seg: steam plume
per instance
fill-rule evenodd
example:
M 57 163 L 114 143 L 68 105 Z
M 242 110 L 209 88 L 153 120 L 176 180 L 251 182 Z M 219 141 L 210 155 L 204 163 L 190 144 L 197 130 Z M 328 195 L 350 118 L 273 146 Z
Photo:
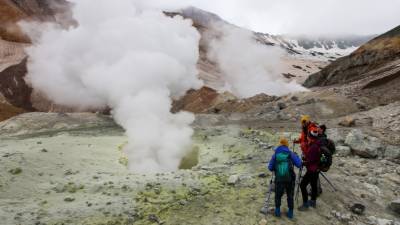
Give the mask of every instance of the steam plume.
M 193 115 L 183 112 L 176 114 L 170 114 L 171 97 L 179 97 L 191 88 L 198 88 L 203 84 L 197 78 L 196 64 L 198 59 L 198 43 L 201 35 L 191 26 L 191 21 L 180 17 L 168 18 L 159 10 L 149 9 L 143 1 L 119 0 L 118 2 L 106 0 L 75 0 L 75 6 L 73 10 L 74 16 L 79 25 L 68 30 L 61 29 L 55 25 L 46 25 L 38 37 L 33 37 L 34 45 L 27 51 L 30 57 L 27 80 L 34 88 L 43 92 L 56 103 L 81 109 L 111 107 L 113 117 L 126 131 L 129 141 L 126 151 L 129 159 L 129 168 L 138 172 L 150 172 L 169 171 L 177 169 L 180 160 L 191 143 L 192 130 L 189 125 L 194 119 Z M 32 30 L 32 24 L 24 24 L 26 30 Z
M 208 55 L 212 60 L 218 62 L 219 66 L 223 73 L 224 77 L 225 85 L 224 89 L 227 90 L 240 97 L 250 97 L 260 93 L 264 93 L 272 95 L 282 95 L 298 91 L 305 91 L 306 89 L 294 82 L 288 83 L 282 80 L 281 72 L 282 70 L 281 66 L 282 58 L 285 53 L 280 47 L 268 46 L 257 43 L 253 37 L 253 33 L 247 30 L 238 28 L 234 26 L 216 23 L 214 29 L 220 31 L 222 34 L 211 42 Z

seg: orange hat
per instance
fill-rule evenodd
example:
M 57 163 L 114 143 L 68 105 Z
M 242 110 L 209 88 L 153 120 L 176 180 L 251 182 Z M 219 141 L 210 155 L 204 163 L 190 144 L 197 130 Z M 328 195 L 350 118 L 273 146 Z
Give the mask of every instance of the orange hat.
M 288 141 L 285 137 L 281 137 L 279 141 L 279 144 L 282 145 L 287 146 L 288 148 L 289 144 Z

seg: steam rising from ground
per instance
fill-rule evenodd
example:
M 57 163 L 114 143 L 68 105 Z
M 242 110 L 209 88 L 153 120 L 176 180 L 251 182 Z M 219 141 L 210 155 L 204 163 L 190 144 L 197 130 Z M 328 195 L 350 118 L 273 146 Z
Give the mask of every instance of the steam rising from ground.
M 201 87 L 202 82 L 197 79 L 197 67 L 200 35 L 189 20 L 178 17 L 172 18 L 166 17 L 160 9 L 156 10 L 150 0 L 121 0 L 117 2 L 106 0 L 74 0 L 75 6 L 73 10 L 74 16 L 79 25 L 66 30 L 54 24 L 41 25 L 33 24 L 24 24 L 25 29 L 30 35 L 35 45 L 27 50 L 29 57 L 27 81 L 33 88 L 42 92 L 56 103 L 81 109 L 98 109 L 110 107 L 114 118 L 126 131 L 130 143 L 125 148 L 129 161 L 129 168 L 138 172 L 155 172 L 176 170 L 182 158 L 191 145 L 192 130 L 189 125 L 195 120 L 192 114 L 182 112 L 177 114 L 170 113 L 171 99 L 181 97 L 188 89 Z M 261 93 L 278 95 L 305 90 L 299 84 L 283 82 L 280 73 L 280 60 L 284 53 L 280 48 L 261 45 L 254 40 L 250 31 L 222 24 L 216 30 L 221 31 L 221 35 L 210 43 L 209 57 L 218 63 L 224 75 L 225 89 L 240 97 L 248 97 Z
M 281 72 L 282 70 L 281 66 L 282 58 L 286 52 L 279 47 L 262 45 L 255 40 L 252 32 L 247 30 L 228 25 L 220 24 L 215 24 L 215 30 L 221 31 L 221 35 L 212 41 L 210 45 L 208 55 L 212 60 L 217 62 L 223 74 L 225 83 L 224 89 L 231 92 L 235 95 L 243 98 L 250 97 L 260 93 L 264 93 L 272 95 L 282 95 L 298 91 L 305 91 L 306 89 L 294 81 L 290 83 L 285 82 L 282 78 Z
M 74 16 L 80 25 L 65 31 L 54 25 L 47 25 L 39 37 L 33 37 L 35 45 L 27 50 L 30 57 L 27 80 L 34 88 L 42 91 L 56 103 L 83 109 L 111 107 L 113 117 L 126 131 L 129 141 L 126 151 L 129 159 L 129 168 L 138 172 L 148 172 L 169 171 L 177 169 L 180 160 L 191 143 L 192 130 L 189 125 L 194 119 L 193 115 L 186 113 L 170 114 L 171 97 L 179 97 L 191 88 L 199 88 L 202 83 L 197 78 L 196 64 L 198 59 L 198 44 L 200 36 L 191 25 L 191 21 L 179 17 L 168 18 L 160 11 L 148 9 L 141 1 L 121 0 L 117 2 L 106 0 L 75 0 Z M 25 24 L 26 30 L 34 30 L 31 24 Z

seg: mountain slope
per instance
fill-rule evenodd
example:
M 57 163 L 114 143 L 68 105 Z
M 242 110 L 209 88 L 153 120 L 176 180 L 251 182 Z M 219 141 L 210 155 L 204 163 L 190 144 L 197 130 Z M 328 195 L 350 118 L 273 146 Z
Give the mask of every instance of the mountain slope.
M 33 21 L 56 21 L 61 24 L 67 25 L 67 24 L 72 22 L 71 18 L 70 3 L 64 0 L 0 0 L 0 39 L 14 42 L 18 42 L 29 43 L 30 39 L 24 34 L 20 28 L 17 23 L 22 20 Z
M 282 47 L 287 52 L 282 62 L 283 66 L 282 79 L 289 81 L 294 79 L 299 82 L 303 82 L 308 75 L 318 71 L 329 63 L 330 57 L 338 57 L 334 50 L 328 54 L 323 53 L 323 51 L 331 51 L 328 43 L 312 42 L 314 47 L 309 49 L 300 41 L 272 35 L 256 33 L 248 31 L 254 35 L 254 39 L 261 45 L 274 45 Z M 208 57 L 208 50 L 211 40 L 220 34 L 213 24 L 217 23 L 221 23 L 227 26 L 236 26 L 228 23 L 216 15 L 196 8 L 188 8 L 176 13 L 165 13 L 171 17 L 178 14 L 193 20 L 193 25 L 198 29 L 202 36 L 199 47 L 200 51 L 200 58 L 198 62 L 199 77 L 204 81 L 206 86 L 217 90 L 224 86 L 223 74 L 216 63 Z M 52 1 L 26 0 L 20 1 L 0 0 L 0 9 L 8 13 L 0 17 L 0 24 L 10 23 L 17 29 L 18 27 L 16 23 L 21 20 L 54 21 L 61 23 L 66 21 L 71 23 L 71 19 L 70 10 L 65 10 L 71 6 L 63 0 Z M 4 51 L 4 57 L 0 61 L 0 71 L 3 77 L 14 77 L 21 82 L 9 88 L 12 93 L 31 93 L 31 90 L 20 90 L 27 87 L 22 78 L 25 74 L 24 70 L 19 70 L 11 74 L 8 72 L 13 70 L 4 70 L 12 65 L 17 65 L 21 68 L 27 65 L 21 61 L 26 56 L 23 52 L 23 48 L 29 45 L 29 41 L 22 33 L 15 34 L 6 32 L 7 36 L 0 36 L 2 38 L 10 41 L 0 41 L 0 54 Z M 56 106 L 38 93 L 37 90 L 33 90 L 30 103 L 18 104 L 14 106 L 22 107 L 27 110 L 32 110 L 32 106 L 35 110 L 44 111 L 53 111 L 70 112 L 74 110 L 60 106 Z M 8 95 L 7 102 L 15 103 L 21 101 L 18 99 L 13 99 L 13 95 Z M 28 43 L 28 44 L 21 44 L 16 42 Z M 192 104 L 190 108 L 197 107 Z M 317 46 L 322 46 L 320 50 Z M 3 85 L 8 87 L 8 83 Z M 345 48 L 340 51 L 346 51 Z M 6 81 L 0 80 L 1 83 Z
M 303 85 L 307 87 L 324 86 L 338 84 L 343 84 L 359 80 L 364 78 L 373 76 L 379 74 L 379 68 L 383 68 L 387 65 L 400 58 L 400 25 L 392 30 L 368 42 L 352 53 L 348 56 L 339 59 L 319 72 L 310 76 Z M 372 72 L 376 70 L 376 73 Z
M 20 42 L 29 42 L 29 38 L 25 35 L 22 32 L 18 26 L 16 26 L 16 23 L 23 18 L 26 18 L 27 16 L 24 12 L 9 1 L 4 0 L 0 0 L 0 38 L 4 40 Z
M 320 38 L 273 35 L 250 31 L 245 28 L 238 27 L 224 20 L 217 15 L 194 7 L 189 7 L 177 13 L 167 13 L 167 15 L 173 16 L 178 14 L 193 21 L 194 25 L 202 35 L 200 43 L 200 59 L 199 63 L 200 77 L 205 81 L 206 85 L 217 90 L 225 82 L 220 79 L 221 75 L 218 65 L 207 57 L 209 45 L 214 39 L 218 39 L 223 33 L 221 27 L 236 28 L 253 34 L 253 38 L 261 45 L 278 46 L 285 50 L 286 54 L 282 59 L 282 77 L 289 81 L 294 79 L 299 83 L 303 83 L 308 76 L 319 71 L 333 60 L 349 54 L 362 44 L 369 40 L 371 36 L 332 38 Z
M 329 58 L 330 59 L 349 54 L 355 49 L 373 38 L 375 35 L 364 35 L 366 36 L 353 35 L 338 37 L 314 37 L 302 35 L 303 36 L 295 35 L 273 35 L 265 33 L 254 32 L 254 38 L 262 44 L 279 46 L 287 50 L 288 53 L 297 54 L 308 54 L 311 56 L 321 56 L 321 59 L 326 54 L 325 58 Z M 190 18 L 195 22 L 195 26 L 205 29 L 210 29 L 214 24 L 220 23 L 237 27 L 234 25 L 229 23 L 221 18 L 217 15 L 194 7 L 190 7 L 182 10 L 181 14 L 186 18 Z

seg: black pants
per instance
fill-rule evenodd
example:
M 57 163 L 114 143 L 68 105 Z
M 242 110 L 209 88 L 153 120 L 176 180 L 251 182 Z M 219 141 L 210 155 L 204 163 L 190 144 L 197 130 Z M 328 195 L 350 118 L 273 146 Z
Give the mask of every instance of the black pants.
M 307 188 L 308 184 L 311 184 L 311 200 L 316 200 L 318 192 L 318 184 L 319 172 L 311 172 L 307 171 L 305 175 L 304 175 L 300 184 L 301 191 L 302 193 L 303 203 L 309 202 L 308 201 L 308 195 Z
M 294 207 L 294 194 L 295 182 L 276 182 L 275 185 L 275 207 L 279 208 L 281 205 L 281 199 L 284 193 L 286 192 L 287 198 L 287 202 L 289 209 L 293 209 Z

